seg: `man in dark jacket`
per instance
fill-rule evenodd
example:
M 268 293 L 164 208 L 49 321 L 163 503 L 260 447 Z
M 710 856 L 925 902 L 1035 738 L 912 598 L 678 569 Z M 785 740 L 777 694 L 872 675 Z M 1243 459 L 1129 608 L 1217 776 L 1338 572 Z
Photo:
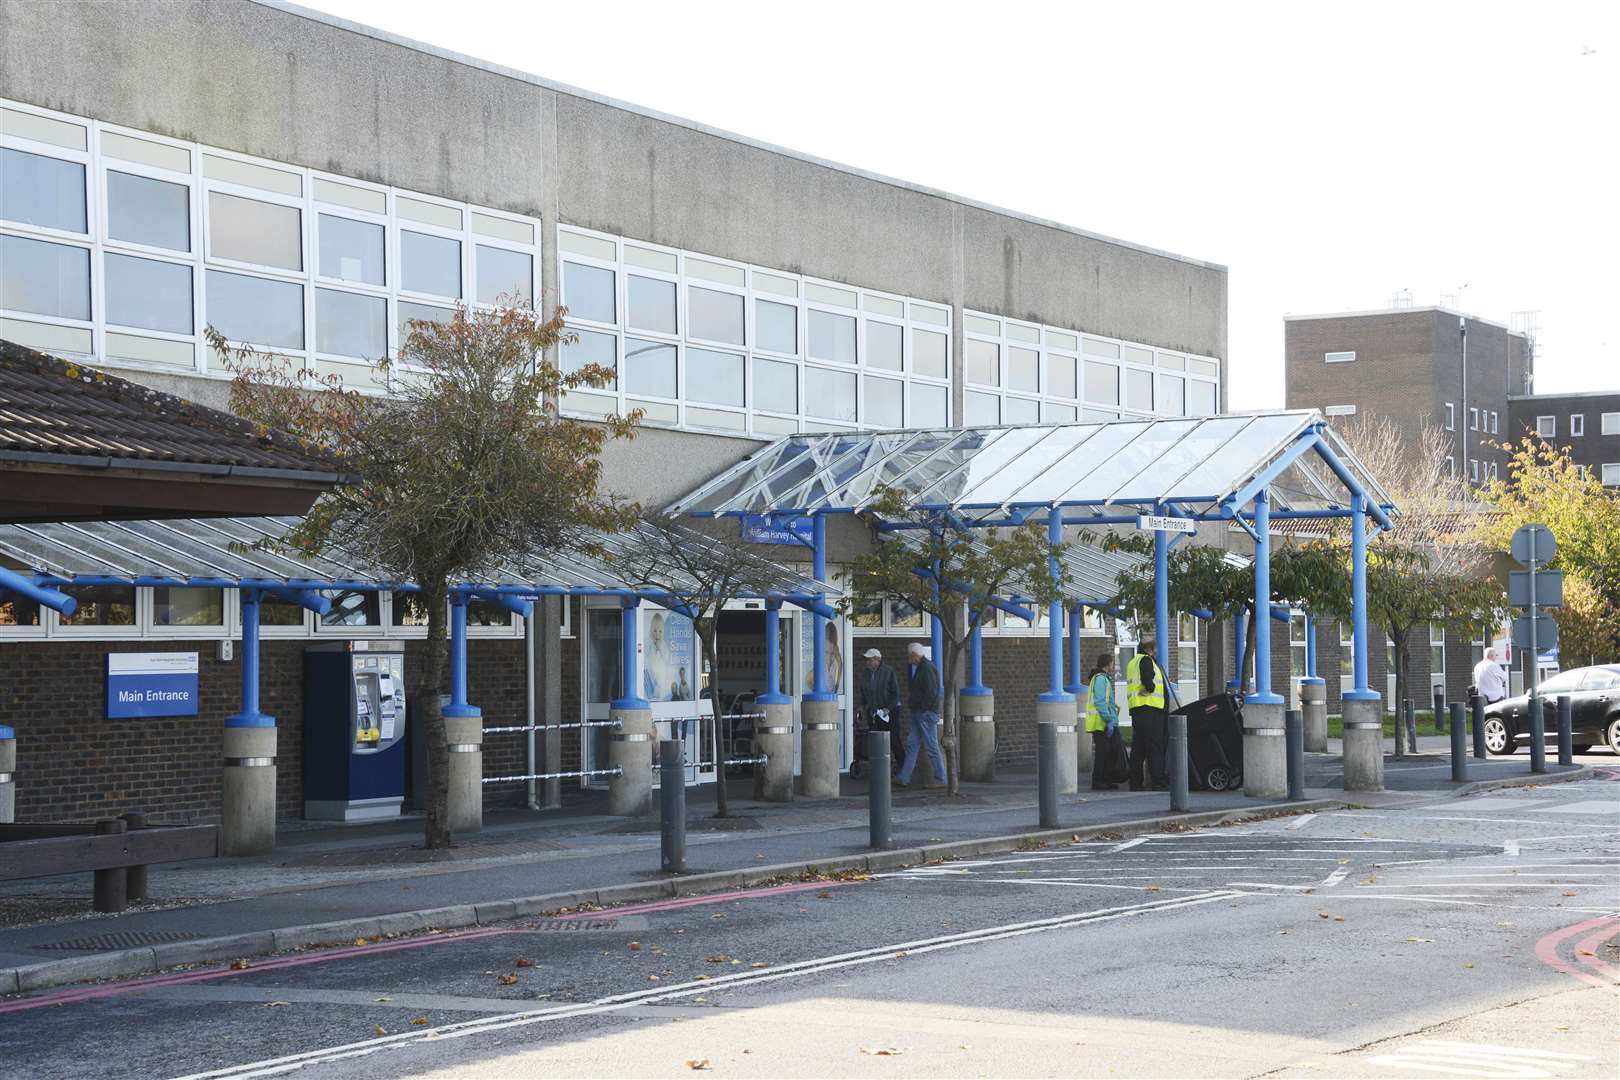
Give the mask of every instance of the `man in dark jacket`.
M 857 677 L 856 686 L 858 696 L 857 731 L 853 774 L 859 775 L 869 761 L 868 731 L 889 732 L 891 772 L 898 769 L 903 758 L 904 748 L 899 729 L 901 698 L 898 681 L 892 668 L 885 664 L 880 649 L 870 648 L 864 652 L 864 667 Z
M 943 786 L 947 773 L 938 738 L 940 683 L 938 671 L 927 657 L 925 646 L 915 642 L 908 647 L 908 706 L 910 727 L 905 746 L 905 759 L 894 781 L 902 787 L 908 786 L 917 763 L 919 748 L 926 749 L 936 782 L 931 787 Z

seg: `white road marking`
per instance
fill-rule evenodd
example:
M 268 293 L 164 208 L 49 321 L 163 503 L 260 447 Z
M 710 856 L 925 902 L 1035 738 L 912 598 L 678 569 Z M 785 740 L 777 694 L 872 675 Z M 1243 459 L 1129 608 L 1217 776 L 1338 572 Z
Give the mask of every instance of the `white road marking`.
M 1121 890 L 1139 892 L 1143 891 L 1148 887 L 1140 885 L 1123 885 L 1070 878 L 968 878 L 975 883 L 1021 885 L 1040 885 Z M 1180 888 L 1171 886 L 1163 886 L 1154 891 L 1176 892 L 1197 892 L 1201 890 Z
M 1323 887 L 1330 887 L 1336 885 L 1348 875 L 1349 871 L 1349 867 L 1339 867 L 1331 873 L 1319 884 Z
M 1509 840 L 1502 843 L 1503 853 L 1504 857 L 1516 858 L 1520 856 L 1520 841 L 1516 840 Z
M 1285 829 L 1289 831 L 1299 831 L 1309 825 L 1312 820 L 1316 817 L 1316 813 L 1308 813 L 1299 817 L 1294 821 L 1285 826 Z
M 1450 888 L 1460 887 L 1477 888 L 1512 889 L 1568 888 L 1590 885 L 1590 882 L 1547 882 L 1537 883 L 1462 880 L 1453 881 L 1407 884 L 1380 884 L 1381 888 L 1398 889 Z
M 1189 896 L 993 927 L 791 963 L 762 971 L 742 972 L 660 988 L 625 993 L 578 1004 L 551 1006 L 514 1015 L 482 1018 L 257 1061 L 191 1075 L 181 1080 L 216 1080 L 227 1077 L 247 1078 L 283 1074 L 311 1065 L 361 1057 L 422 1042 L 433 1042 L 523 1027 L 559 1019 L 614 1012 L 655 1002 L 710 994 L 717 991 L 896 959 L 899 953 L 913 955 L 1012 938 L 1045 931 L 1201 905 L 1245 895 L 1228 889 Z
M 1312 891 L 1317 886 L 1294 884 L 1280 884 L 1234 881 L 1226 883 L 1228 887 L 1238 887 L 1267 889 Z
M 1400 1047 L 1393 1053 L 1372 1056 L 1366 1059 L 1369 1063 L 1392 1068 L 1426 1072 L 1440 1072 L 1459 1076 L 1497 1078 L 1501 1080 L 1534 1080 L 1558 1075 L 1559 1071 L 1576 1068 L 1579 1063 L 1595 1060 L 1589 1056 L 1491 1045 L 1440 1040 L 1428 1040 Z
M 1532 808 L 1532 812 L 1580 814 L 1604 814 L 1620 816 L 1620 804 L 1613 801 L 1577 801 L 1579 802 L 1557 804 L 1550 806 Z
M 1145 844 L 1149 841 L 1150 837 L 1140 837 L 1125 841 L 1110 849 L 1110 853 L 1117 853 Z
M 1334 898 L 1335 902 L 1342 900 L 1397 900 L 1403 902 L 1433 903 L 1485 907 L 1490 905 L 1474 899 L 1478 894 L 1457 894 L 1446 896 L 1423 896 L 1383 894 L 1366 894 L 1350 893 L 1348 894 L 1337 894 Z

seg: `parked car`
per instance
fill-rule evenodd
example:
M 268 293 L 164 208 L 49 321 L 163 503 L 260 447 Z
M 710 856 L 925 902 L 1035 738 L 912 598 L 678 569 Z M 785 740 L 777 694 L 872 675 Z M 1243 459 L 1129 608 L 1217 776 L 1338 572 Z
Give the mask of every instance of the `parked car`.
M 1542 682 L 1539 689 L 1549 747 L 1557 744 L 1557 697 L 1567 694 L 1572 700 L 1573 752 L 1580 753 L 1589 750 L 1593 744 L 1606 743 L 1615 753 L 1620 754 L 1620 663 L 1566 670 Z M 1530 727 L 1529 696 L 1522 695 L 1504 699 L 1485 708 L 1483 725 L 1487 750 L 1494 754 L 1512 754 L 1522 741 L 1528 741 Z

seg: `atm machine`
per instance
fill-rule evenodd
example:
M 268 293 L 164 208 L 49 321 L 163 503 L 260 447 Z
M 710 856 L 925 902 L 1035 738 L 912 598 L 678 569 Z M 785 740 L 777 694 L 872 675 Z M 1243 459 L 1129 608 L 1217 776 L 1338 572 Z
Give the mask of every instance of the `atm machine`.
M 407 749 L 403 642 L 357 640 L 311 645 L 305 650 L 303 743 L 304 817 L 314 820 L 353 821 L 398 817 L 404 797 Z

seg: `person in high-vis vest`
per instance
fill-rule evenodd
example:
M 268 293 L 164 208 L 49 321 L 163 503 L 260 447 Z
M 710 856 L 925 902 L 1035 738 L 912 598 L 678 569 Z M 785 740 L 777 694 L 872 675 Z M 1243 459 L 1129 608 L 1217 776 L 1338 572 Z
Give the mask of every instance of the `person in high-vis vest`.
M 1126 775 L 1123 741 L 1118 730 L 1118 713 L 1113 679 L 1114 653 L 1111 648 L 1098 656 L 1088 680 L 1085 704 L 1085 730 L 1090 734 L 1093 750 L 1092 790 L 1114 790 Z
M 1127 664 L 1127 701 L 1132 724 L 1129 782 L 1130 790 L 1144 790 L 1150 781 L 1155 790 L 1166 790 L 1169 785 L 1166 760 L 1168 726 L 1166 708 L 1166 677 L 1154 656 L 1155 643 L 1150 637 L 1139 642 L 1137 653 Z

